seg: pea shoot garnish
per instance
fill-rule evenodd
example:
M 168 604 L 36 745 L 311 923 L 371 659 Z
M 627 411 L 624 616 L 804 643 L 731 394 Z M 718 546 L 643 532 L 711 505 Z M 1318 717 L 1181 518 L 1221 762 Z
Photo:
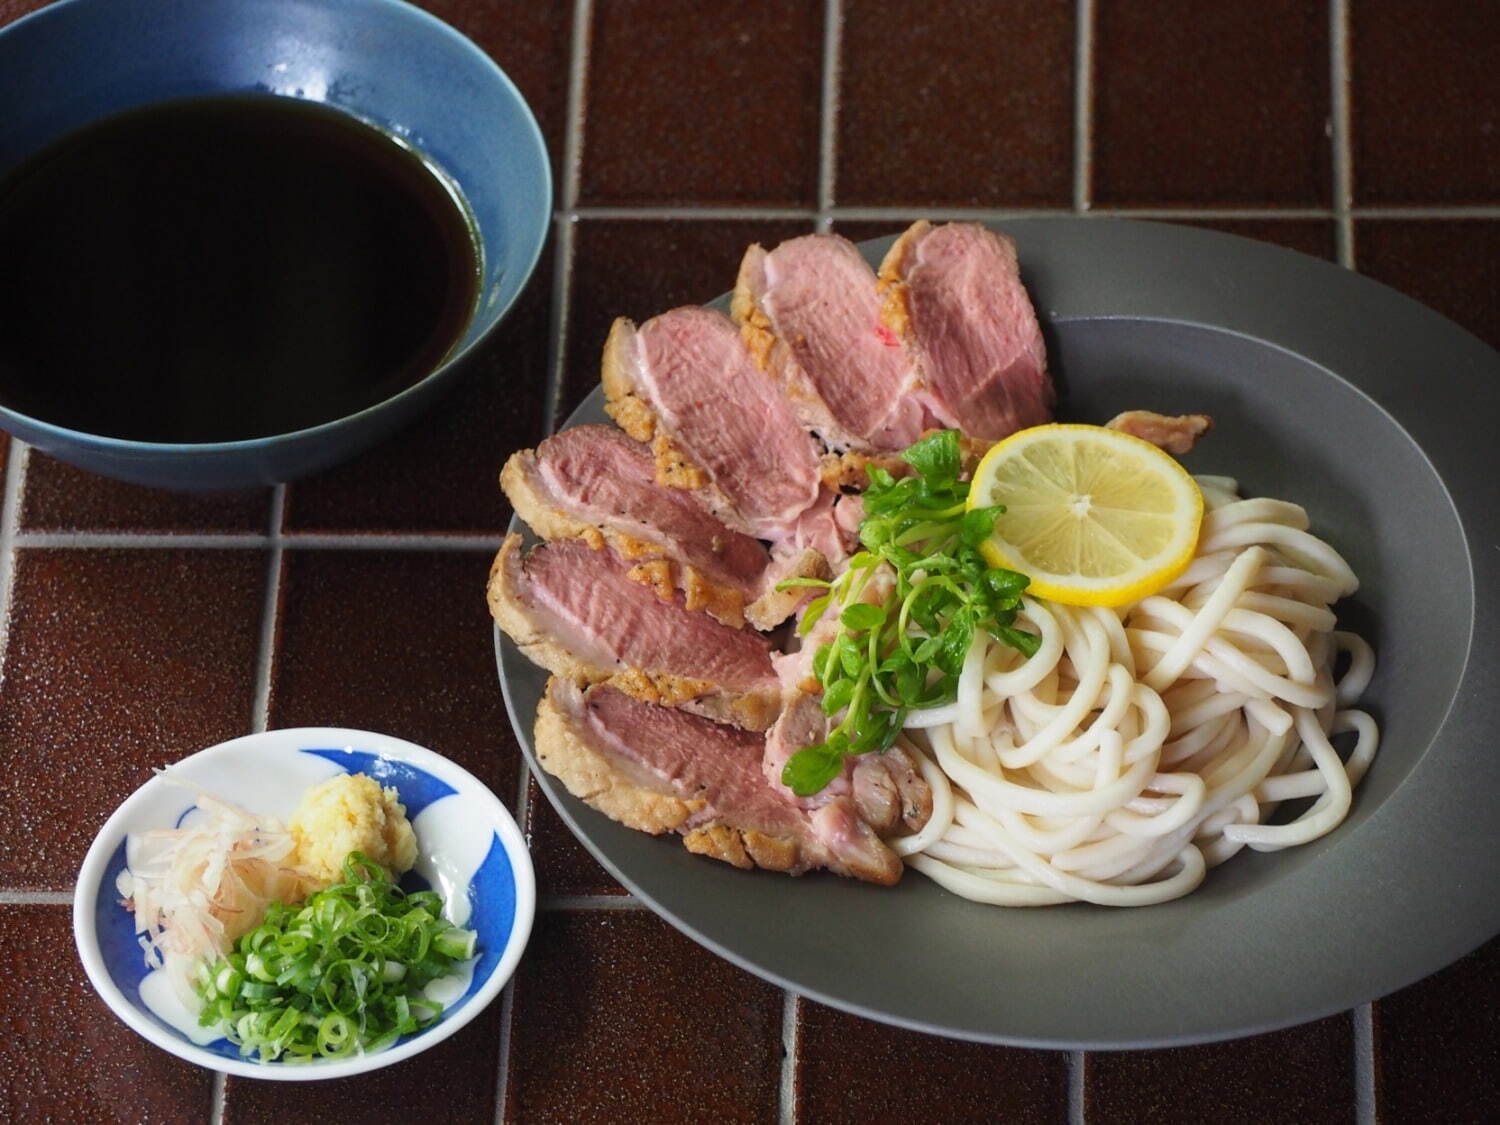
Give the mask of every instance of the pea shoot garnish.
M 818 793 L 843 770 L 846 756 L 886 750 L 894 743 L 910 711 L 945 705 L 955 700 L 959 674 L 977 629 L 1029 656 L 1037 650 L 1039 638 L 1013 626 L 1028 579 L 1024 574 L 990 567 L 977 549 L 990 535 L 1002 505 L 965 511 L 969 482 L 961 480 L 961 454 L 958 431 L 941 431 L 919 441 L 900 455 L 916 472 L 900 479 L 872 465 L 859 535 L 862 548 L 832 582 L 800 578 L 781 584 L 825 589 L 805 610 L 798 632 L 805 636 L 829 613 L 837 614 L 836 630 L 814 655 L 813 673 L 823 689 L 822 708 L 830 718 L 843 714 L 821 744 L 801 748 L 786 761 L 781 780 L 799 797 Z

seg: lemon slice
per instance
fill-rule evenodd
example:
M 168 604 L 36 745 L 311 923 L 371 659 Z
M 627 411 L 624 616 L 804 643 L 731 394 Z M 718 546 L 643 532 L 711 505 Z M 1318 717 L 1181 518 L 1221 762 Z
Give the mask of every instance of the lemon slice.
M 1115 430 L 1089 425 L 1051 424 L 1019 431 L 991 448 L 975 470 L 967 504 L 970 509 L 999 504 L 1006 507 L 981 550 L 992 565 L 1021 571 L 1030 577 L 1032 594 L 1069 605 L 1119 606 L 1136 601 L 1166 586 L 1186 568 L 1196 550 L 1204 503 L 1194 479 L 1171 456 L 1147 442 Z

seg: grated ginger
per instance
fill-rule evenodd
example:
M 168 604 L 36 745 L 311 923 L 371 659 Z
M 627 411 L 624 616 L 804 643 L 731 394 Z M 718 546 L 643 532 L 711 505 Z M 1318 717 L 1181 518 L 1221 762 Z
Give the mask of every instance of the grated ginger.
M 414 865 L 417 851 L 415 835 L 395 788 L 382 788 L 376 781 L 363 774 L 339 774 L 307 790 L 287 826 L 297 844 L 292 860 L 315 890 L 343 881 L 343 862 L 351 852 L 358 851 L 383 868 L 388 878 L 395 879 Z

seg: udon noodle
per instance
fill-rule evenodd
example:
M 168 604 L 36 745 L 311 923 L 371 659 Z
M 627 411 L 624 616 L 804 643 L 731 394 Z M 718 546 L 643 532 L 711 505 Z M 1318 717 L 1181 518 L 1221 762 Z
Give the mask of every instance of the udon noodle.
M 1359 585 L 1353 571 L 1334 549 L 1308 532 L 1308 514 L 1296 505 L 1272 499 L 1240 499 L 1232 479 L 1199 477 L 1207 507 L 1196 557 L 1168 588 L 1122 609 L 1078 608 L 1026 599 L 1019 625 L 1040 635 L 1040 650 L 1030 659 L 981 635 L 963 665 L 956 703 L 909 716 L 904 742 L 934 791 L 934 816 L 920 833 L 891 842 L 910 865 L 957 894 L 996 905 L 1043 905 L 1075 900 L 1125 907 L 1158 903 L 1192 892 L 1212 867 L 1246 847 L 1267 852 L 1306 843 L 1336 828 L 1350 809 L 1351 795 L 1378 748 L 1378 726 L 1369 714 L 1353 707 L 1373 675 L 1374 655 L 1362 638 L 1336 629 L 1332 605 Z M 1265 823 L 1280 803 L 1310 797 L 1313 803 L 1286 824 Z M 1354 737 L 1347 759 L 1341 759 L 1330 738 L 1345 732 Z

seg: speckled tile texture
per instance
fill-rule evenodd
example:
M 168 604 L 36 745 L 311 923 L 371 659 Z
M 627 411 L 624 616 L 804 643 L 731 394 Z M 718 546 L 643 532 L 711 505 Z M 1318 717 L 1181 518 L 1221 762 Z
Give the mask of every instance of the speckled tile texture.
M 1356 257 L 1360 271 L 1409 295 L 1443 313 L 1496 348 L 1500 348 L 1500 236 L 1500 220 L 1381 220 L 1358 221 L 1355 230 Z
M 1066 207 L 1071 204 L 1073 175 L 1074 5 L 1046 0 L 852 0 L 844 5 L 835 196 L 838 205 L 920 206 Z
M 561 419 L 598 384 L 600 355 L 613 318 L 624 315 L 638 321 L 682 304 L 702 304 L 733 288 L 744 249 L 753 241 L 769 245 L 812 230 L 812 224 L 795 222 L 626 220 L 620 221 L 580 221 L 575 234 L 572 305 L 568 333 L 567 361 Z
M 270 726 L 344 726 L 373 730 L 417 742 L 464 765 L 514 807 L 518 769 L 517 749 L 497 686 L 490 622 L 482 594 L 490 560 L 483 552 L 399 553 L 301 550 L 288 552 L 284 562 L 278 647 L 271 681 Z
M 525 97 L 540 127 L 552 158 L 555 179 L 562 156 L 567 103 L 567 57 L 571 33 L 573 4 L 565 2 L 537 2 L 533 0 L 416 0 L 417 4 L 470 38 L 504 70 Z
M 286 1125 L 301 1122 L 327 1122 L 339 1125 L 389 1125 L 393 1122 L 488 1122 L 494 1119 L 501 1005 L 497 1002 L 450 1038 L 416 1058 L 356 1077 L 312 1082 L 278 1082 L 232 1077 L 226 1083 L 223 1120 L 228 1125 Z
M 1375 1013 L 1376 1082 L 1385 1122 L 1483 1122 L 1500 1120 L 1500 1003 L 1500 939 L 1496 939 L 1446 970 L 1377 1003 Z
M 74 952 L 69 910 L 66 906 L 8 905 L 0 908 L 0 950 L 4 950 L 5 970 L 0 973 L 0 1119 L 18 1125 L 44 1122 L 137 1125 L 208 1121 L 211 1107 L 211 1075 L 150 1045 L 119 1021 L 94 993 Z
M 663 1124 L 679 1122 L 775 1122 L 781 1061 L 782 992 L 717 958 L 704 956 L 684 937 L 647 912 L 614 910 L 590 912 L 556 911 L 541 914 L 518 976 L 510 1046 L 512 1071 L 506 1094 L 505 1119 L 514 1122 L 648 1121 Z
M 1468 0 L 1427 0 L 1419 4 L 1374 0 L 1353 0 L 1349 6 L 1354 199 L 1361 204 L 1494 204 L 1500 201 L 1500 6 Z
M 625 890 L 573 835 L 533 780 L 528 785 L 527 837 L 534 861 L 538 895 L 624 895 Z
M 1218 204 L 1327 205 L 1331 199 L 1331 147 L 1328 134 L 1330 82 L 1327 9 L 1301 0 L 1220 0 L 1210 5 L 1187 0 L 1134 0 L 1097 5 L 1093 127 L 1094 144 L 1092 198 L 1096 204 L 1169 206 Z
M 693 0 L 596 0 L 588 66 L 588 118 L 583 147 L 580 196 L 582 203 L 611 205 L 687 203 L 774 205 L 813 204 L 816 197 L 824 5 L 796 0 L 765 0 L 745 5 L 704 4 Z
M 1249 238 L 1272 243 L 1316 257 L 1332 260 L 1336 259 L 1336 235 L 1334 222 L 1327 219 L 1226 219 L 1217 218 L 1180 220 L 1188 225 L 1199 226 Z
M 263 551 L 62 550 L 28 550 L 20 556 L 14 577 L 12 613 L 0 687 L 0 819 L 9 826 L 0 849 L 0 886 L 66 890 L 95 833 L 115 807 L 150 776 L 151 769 L 249 730 L 267 562 Z
M 1354 1122 L 1354 1059 L 1351 1017 L 1343 1015 L 1284 1031 L 1227 1042 L 1170 1050 L 1089 1054 L 1085 1071 L 1085 1109 L 1087 1120 L 1164 1125 L 1212 1121 L 1220 1125 L 1262 1125 L 1269 1120 L 1309 1124 Z
M 822 1123 L 902 1122 L 906 1125 L 951 1125 L 1000 1121 L 1025 1125 L 1067 1120 L 1068 1061 L 1062 1053 L 988 1046 L 933 1037 L 865 1020 L 803 999 L 798 1005 L 799 1043 L 795 1102 L 799 1120 Z
M 49 0 L 0 0 L 0 25 L 5 24 L 46 6 Z
M 111 480 L 65 463 L 36 451 L 27 460 L 19 527 L 25 531 L 43 531 L 266 534 L 268 527 L 271 491 L 267 488 L 228 493 L 169 492 Z

